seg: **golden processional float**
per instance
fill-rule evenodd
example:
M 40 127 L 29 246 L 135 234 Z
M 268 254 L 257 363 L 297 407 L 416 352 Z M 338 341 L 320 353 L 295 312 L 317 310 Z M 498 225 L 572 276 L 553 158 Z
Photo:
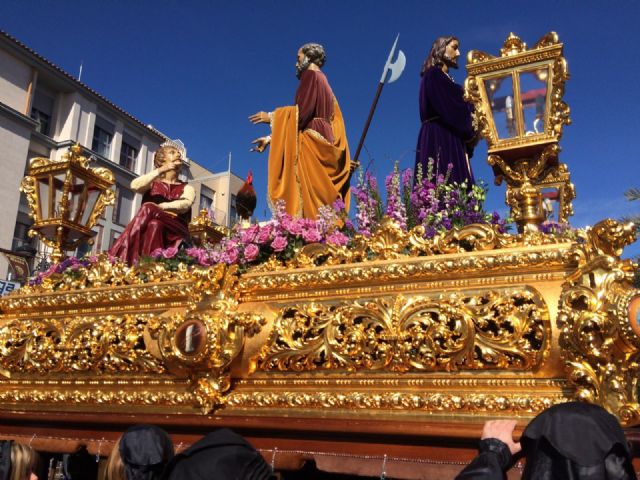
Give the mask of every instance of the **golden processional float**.
M 562 100 L 568 71 L 557 34 L 549 33 L 530 49 L 512 33 L 497 57 L 477 51 L 469 52 L 466 93 L 476 106 L 478 126 L 487 142 L 497 184 L 507 183 L 506 201 L 518 226 L 517 234 L 505 234 L 488 225 L 472 225 L 425 239 L 419 227 L 407 233 L 387 218 L 371 238 L 357 237 L 352 248 L 316 244 L 303 247 L 285 264 L 274 259 L 240 274 L 235 267 L 187 268 L 183 265 L 173 271 L 152 263 L 130 268 L 106 259 L 62 277 L 54 275 L 38 286 L 28 286 L 0 300 L 0 436 L 28 441 L 38 449 L 53 452 L 71 451 L 84 443 L 93 454 L 106 455 L 121 432 L 132 423 L 153 423 L 169 430 L 180 450 L 213 428 L 229 427 L 246 436 L 285 477 L 311 460 L 319 471 L 397 478 L 452 478 L 474 454 L 482 423 L 489 418 L 518 418 L 521 426 L 548 406 L 574 399 L 597 403 L 616 415 L 633 438 L 633 426 L 640 424 L 637 384 L 640 352 L 639 291 L 632 288 L 633 262 L 619 258 L 624 248 L 635 240 L 635 228 L 608 218 L 583 231 L 542 234 L 544 192 L 554 192 L 561 221 L 571 216 L 574 191 L 566 165 L 558 160 L 563 127 L 570 123 L 569 108 Z M 90 228 L 110 200 L 106 173 L 84 168 L 85 179 L 81 181 L 79 151 L 72 150 L 64 166 L 35 159 L 23 185 L 39 228 L 44 212 L 64 214 L 38 231 L 64 251 L 72 244 L 64 241 Z M 69 224 L 87 218 L 83 228 Z

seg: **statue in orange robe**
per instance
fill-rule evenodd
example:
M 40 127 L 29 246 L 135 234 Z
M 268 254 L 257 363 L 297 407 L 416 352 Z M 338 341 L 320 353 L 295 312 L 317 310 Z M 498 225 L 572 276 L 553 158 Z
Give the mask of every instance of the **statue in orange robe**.
M 268 200 L 271 206 L 279 200 L 285 200 L 287 212 L 294 216 L 315 219 L 320 206 L 330 205 L 340 198 L 349 209 L 350 156 L 342 114 L 324 73 L 320 70 L 325 60 L 324 48 L 317 44 L 305 44 L 298 52 L 297 72 L 300 83 L 295 96 L 295 105 L 277 108 L 274 112 L 259 112 L 249 117 L 252 123 L 271 123 L 272 135 L 254 140 L 255 151 L 262 152 L 270 145 L 268 165 Z

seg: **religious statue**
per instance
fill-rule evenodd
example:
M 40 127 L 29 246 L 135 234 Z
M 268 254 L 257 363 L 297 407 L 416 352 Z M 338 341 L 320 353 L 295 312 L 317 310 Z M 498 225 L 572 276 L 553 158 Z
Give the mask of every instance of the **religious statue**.
M 422 171 L 426 172 L 429 159 L 433 159 L 437 173 L 445 174 L 451 163 L 452 169 L 448 181 L 460 183 L 466 180 L 469 186 L 475 182 L 469 160 L 473 153 L 473 149 L 476 138 L 472 120 L 473 106 L 465 101 L 463 87 L 455 83 L 449 74 L 449 68 L 458 68 L 457 60 L 460 54 L 458 38 L 450 36 L 436 39 L 422 67 L 419 100 L 421 125 L 416 148 L 416 172 L 418 165 L 422 165 Z
M 183 164 L 183 151 L 175 142 L 167 141 L 160 146 L 154 157 L 154 170 L 133 180 L 130 189 L 143 194 L 142 206 L 108 252 L 131 265 L 137 262 L 140 257 L 149 255 L 158 248 L 178 247 L 189 239 L 188 223 L 191 217 L 191 207 L 195 199 L 195 192 L 193 187 L 179 180 L 178 176 Z
M 349 209 L 350 158 L 343 119 L 338 103 L 321 68 L 325 62 L 325 50 L 320 44 L 308 43 L 299 48 L 296 69 L 300 82 L 295 97 L 295 105 L 278 108 L 270 113 L 262 111 L 248 117 L 253 124 L 270 123 L 272 131 L 271 135 L 254 140 L 254 151 L 261 152 L 270 144 L 268 164 L 268 201 L 271 207 L 279 200 L 284 200 L 287 212 L 295 216 L 313 219 L 317 216 L 319 207 L 332 204 L 340 198 Z

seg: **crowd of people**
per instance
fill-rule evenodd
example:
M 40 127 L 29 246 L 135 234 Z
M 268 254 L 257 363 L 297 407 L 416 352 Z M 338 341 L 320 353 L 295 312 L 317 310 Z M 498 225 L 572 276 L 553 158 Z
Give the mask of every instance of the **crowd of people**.
M 504 480 L 515 463 L 524 458 L 525 464 L 521 477 L 525 480 L 629 480 L 637 478 L 632 465 L 632 453 L 623 431 L 616 418 L 598 406 L 579 402 L 568 402 L 548 408 L 530 422 L 517 442 L 512 436 L 517 423 L 513 420 L 496 420 L 485 422 L 477 456 L 456 476 L 456 480 Z M 112 450 L 100 480 L 191 480 L 206 479 L 229 480 L 268 480 L 277 478 L 272 467 L 248 441 L 238 434 L 228 429 L 220 429 L 208 434 L 185 450 L 176 454 L 170 436 L 161 428 L 151 425 L 136 425 L 124 432 Z M 13 441 L 0 441 L 0 480 L 38 480 L 37 471 L 38 455 L 32 448 Z

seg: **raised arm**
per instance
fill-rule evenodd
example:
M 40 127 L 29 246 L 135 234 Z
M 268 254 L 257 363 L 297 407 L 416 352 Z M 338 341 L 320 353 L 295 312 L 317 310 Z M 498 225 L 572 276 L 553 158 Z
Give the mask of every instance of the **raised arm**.
M 167 202 L 158 203 L 158 207 L 166 211 L 179 214 L 186 212 L 190 209 L 193 204 L 195 200 L 195 190 L 189 185 L 185 185 L 183 192 L 180 198 Z

